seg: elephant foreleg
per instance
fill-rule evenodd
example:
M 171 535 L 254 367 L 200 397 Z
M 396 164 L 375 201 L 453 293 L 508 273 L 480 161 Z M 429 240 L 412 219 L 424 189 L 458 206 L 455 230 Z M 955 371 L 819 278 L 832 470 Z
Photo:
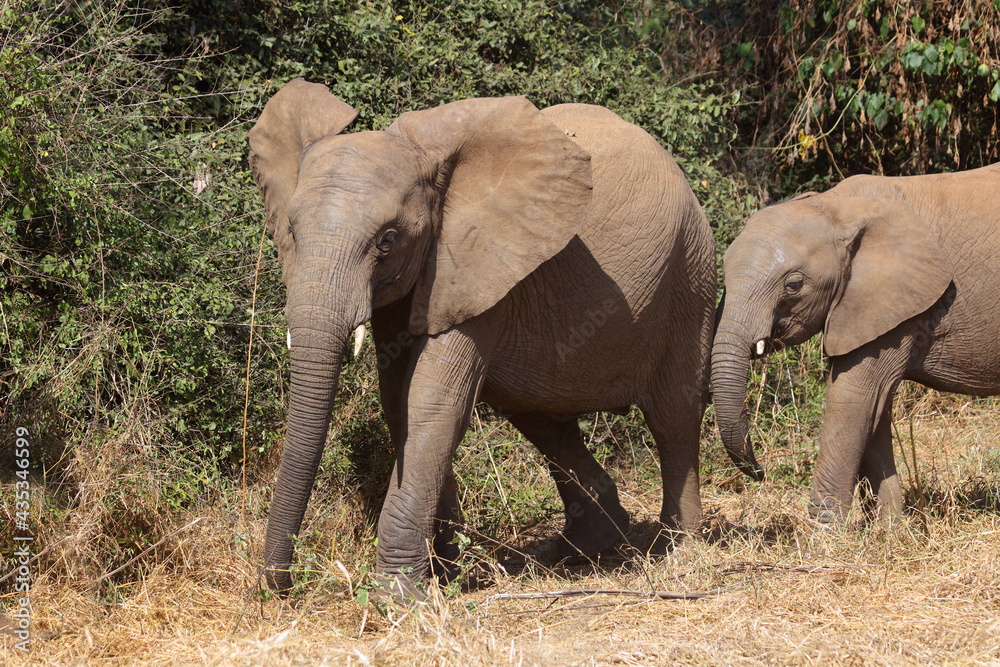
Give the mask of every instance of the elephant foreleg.
M 609 548 L 621 540 L 629 524 L 629 513 L 621 506 L 616 486 L 613 480 L 587 449 L 576 420 L 559 421 L 540 413 L 521 413 L 509 416 L 511 423 L 529 439 L 545 457 L 565 508 L 565 522 L 559 552 L 566 557 L 592 557 Z
M 884 337 L 849 354 L 833 358 L 830 378 L 827 385 L 826 408 L 810 505 L 810 515 L 820 523 L 838 523 L 844 520 L 851 506 L 856 479 L 867 478 L 881 508 L 890 509 L 901 506 L 901 494 L 891 451 L 891 404 L 895 388 L 905 372 L 909 351 L 898 339 L 899 335 L 891 332 Z
M 454 548 L 449 544 L 460 516 L 452 458 L 462 436 L 467 429 L 472 410 L 485 376 L 486 362 L 472 337 L 457 328 L 437 336 L 421 340 L 414 349 L 416 356 L 405 399 L 406 420 L 400 431 L 402 438 L 378 526 L 377 569 L 379 573 L 414 582 L 425 581 L 431 576 L 430 547 L 438 558 Z

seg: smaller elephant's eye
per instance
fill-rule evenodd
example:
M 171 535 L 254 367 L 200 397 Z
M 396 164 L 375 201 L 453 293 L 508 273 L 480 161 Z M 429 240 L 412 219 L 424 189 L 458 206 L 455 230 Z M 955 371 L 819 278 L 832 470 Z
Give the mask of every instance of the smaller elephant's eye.
M 295 241 L 295 236 L 294 231 L 291 225 L 289 225 L 287 229 L 287 234 L 291 237 L 293 242 Z
M 799 292 L 802 288 L 804 284 L 803 278 L 800 276 L 794 276 L 789 278 L 786 282 L 786 293 L 793 294 Z
M 390 229 L 383 234 L 377 243 L 378 258 L 383 259 L 388 255 L 394 245 L 397 232 L 394 230 Z

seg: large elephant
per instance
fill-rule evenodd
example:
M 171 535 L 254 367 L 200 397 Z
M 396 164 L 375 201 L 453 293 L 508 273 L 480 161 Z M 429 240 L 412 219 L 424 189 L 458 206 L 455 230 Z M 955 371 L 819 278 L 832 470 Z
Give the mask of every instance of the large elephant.
M 750 444 L 746 404 L 750 360 L 777 349 L 802 343 L 822 329 L 824 349 L 830 360 L 825 412 L 810 504 L 811 515 L 823 523 L 840 522 L 851 505 L 856 483 L 867 479 L 869 508 L 889 519 L 901 513 L 903 498 L 891 447 L 892 403 L 897 384 L 906 378 L 939 390 L 983 396 L 1000 393 L 1000 302 L 995 291 L 1000 283 L 1000 164 L 961 173 L 907 177 L 853 176 L 823 194 L 807 194 L 764 209 L 753 216 L 725 254 L 725 293 L 712 355 L 712 383 L 717 421 L 727 451 L 743 472 L 759 479 L 763 476 Z
M 478 399 L 498 408 L 544 454 L 566 509 L 565 550 L 592 556 L 617 542 L 629 523 L 613 481 L 586 449 L 576 419 L 581 413 L 639 405 L 655 438 L 662 466 L 663 502 L 660 520 L 669 529 L 690 529 L 700 522 L 698 463 L 700 423 L 706 400 L 715 293 L 714 242 L 708 223 L 677 165 L 649 135 L 604 108 L 569 103 L 540 111 L 524 98 L 471 99 L 404 114 L 385 131 L 338 134 L 356 114 L 321 85 L 295 79 L 270 99 L 250 134 L 251 161 L 283 268 L 290 335 L 291 382 L 289 420 L 266 534 L 265 563 L 269 585 L 280 590 L 290 587 L 289 565 L 326 437 L 346 340 L 355 328 L 370 319 L 378 356 L 380 398 L 397 457 L 378 525 L 377 570 L 405 590 L 432 573 L 428 547 L 446 555 L 460 514 L 452 458 Z

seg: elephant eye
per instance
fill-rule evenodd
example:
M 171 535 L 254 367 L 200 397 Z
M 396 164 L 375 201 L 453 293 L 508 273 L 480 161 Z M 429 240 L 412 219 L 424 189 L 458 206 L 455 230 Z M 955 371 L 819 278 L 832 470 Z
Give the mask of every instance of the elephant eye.
M 799 292 L 802 288 L 804 284 L 803 278 L 800 276 L 794 276 L 789 278 L 786 282 L 786 293 L 793 294 Z
M 378 259 L 384 259 L 389 254 L 394 244 L 397 232 L 390 229 L 384 233 L 377 243 Z
M 295 236 L 294 231 L 291 225 L 289 225 L 287 229 L 288 234 L 292 239 L 294 243 L 295 240 Z

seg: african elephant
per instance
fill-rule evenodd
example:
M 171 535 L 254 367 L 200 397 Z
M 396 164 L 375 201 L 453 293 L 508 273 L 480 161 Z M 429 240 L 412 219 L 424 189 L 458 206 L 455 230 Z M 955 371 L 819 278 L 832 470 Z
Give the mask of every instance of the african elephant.
M 1000 283 L 1000 164 L 961 173 L 907 177 L 854 176 L 821 194 L 808 193 L 756 213 L 727 251 L 724 262 L 725 290 L 712 357 L 712 383 L 718 426 L 730 456 L 742 471 L 760 480 L 763 474 L 749 441 L 746 401 L 750 360 L 777 349 L 802 343 L 821 330 L 830 366 L 824 417 L 810 503 L 811 516 L 823 523 L 842 522 L 852 500 L 856 482 L 867 480 L 866 503 L 871 511 L 889 520 L 900 513 L 904 502 L 891 447 L 892 403 L 897 384 L 905 378 L 939 390 L 983 396 L 1000 393 L 1000 301 L 994 291 Z
M 629 522 L 614 483 L 585 447 L 576 418 L 581 413 L 639 405 L 656 440 L 662 467 L 663 501 L 660 519 L 667 528 L 683 530 L 699 524 L 698 456 L 700 423 L 706 400 L 715 293 L 714 239 L 700 207 L 677 165 L 649 135 L 601 107 L 571 104 L 539 110 L 523 97 L 466 100 L 401 115 L 387 130 L 338 135 L 357 114 L 321 85 L 292 80 L 269 101 L 249 135 L 251 162 L 283 268 L 290 335 L 291 386 L 288 425 L 266 534 L 265 561 L 270 586 L 283 591 L 292 584 L 288 568 L 325 441 L 346 339 L 369 318 L 377 351 L 381 403 L 397 456 L 378 526 L 377 571 L 406 591 L 432 573 L 428 544 L 436 555 L 451 553 L 454 528 L 461 518 L 452 459 L 478 399 L 498 408 L 544 455 L 566 508 L 564 535 L 566 551 L 591 556 L 617 543 Z

